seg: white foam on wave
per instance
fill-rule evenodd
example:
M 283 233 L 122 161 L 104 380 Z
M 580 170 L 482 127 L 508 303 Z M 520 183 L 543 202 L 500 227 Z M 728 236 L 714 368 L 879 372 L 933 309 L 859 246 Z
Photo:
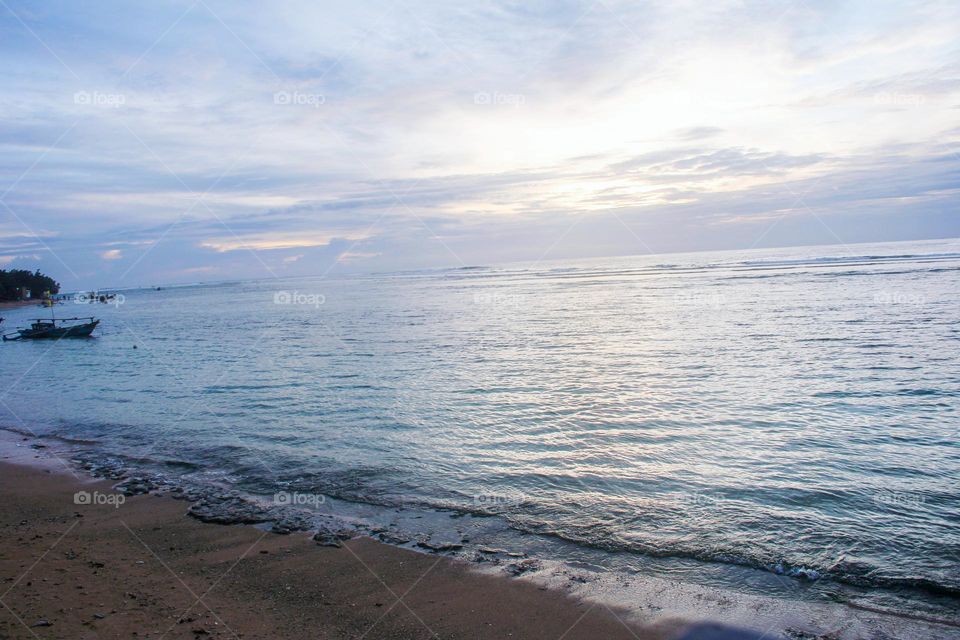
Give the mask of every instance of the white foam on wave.
M 518 579 L 530 580 L 547 588 L 565 592 L 578 599 L 609 608 L 627 621 L 660 628 L 673 629 L 683 623 L 712 622 L 755 631 L 766 638 L 829 638 L 837 640 L 873 640 L 877 638 L 897 638 L 901 640 L 940 640 L 960 637 L 960 631 L 957 627 L 925 620 L 852 607 L 844 604 L 803 599 L 771 597 L 662 577 L 572 566 L 563 562 L 543 561 L 540 570 L 528 573 Z M 479 566 L 478 570 L 487 573 L 502 573 L 502 567 Z

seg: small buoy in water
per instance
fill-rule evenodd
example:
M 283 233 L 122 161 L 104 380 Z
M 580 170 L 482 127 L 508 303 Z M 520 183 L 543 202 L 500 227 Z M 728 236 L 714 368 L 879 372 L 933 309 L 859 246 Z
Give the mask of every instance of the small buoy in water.
M 133 349 L 137 349 L 137 345 L 133 345 Z

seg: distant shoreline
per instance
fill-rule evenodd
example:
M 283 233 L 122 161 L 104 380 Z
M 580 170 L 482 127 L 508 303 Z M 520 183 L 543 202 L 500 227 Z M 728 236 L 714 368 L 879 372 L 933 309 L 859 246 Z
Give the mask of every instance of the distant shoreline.
M 23 307 L 28 306 L 41 304 L 39 300 L 35 300 L 31 299 L 32 300 L 8 301 L 0 301 L 0 310 L 6 309 Z

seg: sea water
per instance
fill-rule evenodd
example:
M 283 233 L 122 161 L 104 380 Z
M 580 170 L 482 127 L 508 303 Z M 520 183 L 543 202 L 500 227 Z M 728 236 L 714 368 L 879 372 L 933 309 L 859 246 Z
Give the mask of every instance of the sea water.
M 326 509 L 407 533 L 397 541 L 455 540 L 448 552 L 481 561 L 494 547 L 619 575 L 639 574 L 753 595 L 856 603 L 861 607 L 956 622 L 960 593 L 960 241 L 921 242 L 645 256 L 315 278 L 277 279 L 124 290 L 112 304 L 58 305 L 57 316 L 95 314 L 103 320 L 95 339 L 4 343 L 0 348 L 0 425 L 71 444 L 62 456 L 94 453 L 145 469 L 269 500 L 280 491 L 321 497 Z M 32 307 L 8 311 L 5 330 L 50 312 Z

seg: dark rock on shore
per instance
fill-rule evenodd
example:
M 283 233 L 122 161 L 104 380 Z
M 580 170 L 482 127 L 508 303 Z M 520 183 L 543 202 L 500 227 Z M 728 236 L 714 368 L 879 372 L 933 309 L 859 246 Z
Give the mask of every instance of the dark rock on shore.
M 133 477 L 125 480 L 116 485 L 114 488 L 122 493 L 126 496 L 130 496 L 146 494 L 158 488 L 156 484 L 150 480 L 138 477 Z
M 463 544 L 459 543 L 446 543 L 444 542 L 436 543 L 429 541 L 419 541 L 416 546 L 436 552 L 453 551 L 458 550 L 463 548 Z
M 355 537 L 352 532 L 343 529 L 339 530 L 332 530 L 322 529 L 313 536 L 313 540 L 322 546 L 336 547 L 338 548 L 342 546 L 342 542 Z
M 506 566 L 507 572 L 514 576 L 519 576 L 532 571 L 536 571 L 542 568 L 541 564 L 538 560 L 532 559 L 528 559 L 513 563 Z
M 270 530 L 273 533 L 285 535 L 298 531 L 306 531 L 311 528 L 311 524 L 309 520 L 300 514 L 296 513 L 286 513 L 280 515 L 273 523 Z
M 214 496 L 206 496 L 197 502 L 193 503 L 188 511 L 189 515 L 201 521 L 220 524 L 255 524 L 267 522 L 272 519 L 265 510 L 249 502 L 237 497 L 231 496 L 218 497 Z

